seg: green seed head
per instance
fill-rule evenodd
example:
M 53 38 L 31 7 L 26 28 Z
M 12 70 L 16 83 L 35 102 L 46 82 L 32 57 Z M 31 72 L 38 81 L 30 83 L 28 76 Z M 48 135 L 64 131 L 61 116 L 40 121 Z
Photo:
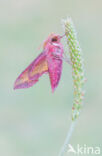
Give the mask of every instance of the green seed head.
M 74 120 L 79 117 L 81 106 L 82 108 L 83 100 L 83 95 L 84 97 L 83 91 L 83 87 L 85 80 L 84 73 L 83 62 L 81 50 L 79 43 L 77 39 L 77 35 L 76 35 L 77 33 L 76 32 L 72 21 L 71 18 L 67 18 L 67 19 L 63 21 L 64 30 L 67 42 L 67 44 L 69 49 L 70 57 L 72 64 L 72 74 L 74 86 L 74 100 L 72 110 L 72 120 Z

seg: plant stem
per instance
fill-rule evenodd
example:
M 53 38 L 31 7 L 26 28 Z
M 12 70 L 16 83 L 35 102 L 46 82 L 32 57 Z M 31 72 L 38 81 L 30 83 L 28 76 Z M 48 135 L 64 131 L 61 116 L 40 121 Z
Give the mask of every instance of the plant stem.
M 65 152 L 67 152 L 68 145 L 70 141 L 70 139 L 74 130 L 74 128 L 76 124 L 76 119 L 74 122 L 73 120 L 71 124 L 68 132 L 63 146 L 59 154 L 59 156 L 63 156 Z
M 79 116 L 83 101 L 83 95 L 84 97 L 83 90 L 83 86 L 85 82 L 84 72 L 83 63 L 82 55 L 80 46 L 78 41 L 77 38 L 76 32 L 72 21 L 71 18 L 67 18 L 67 19 L 63 21 L 64 30 L 66 38 L 67 43 L 69 50 L 70 57 L 72 66 L 72 73 L 74 88 L 74 100 L 72 110 L 72 122 L 66 138 L 65 141 L 64 145 L 63 146 L 59 155 L 59 156 L 63 156 L 66 151 L 67 151 L 69 142 L 73 132 L 76 122 L 76 121 L 78 117 Z

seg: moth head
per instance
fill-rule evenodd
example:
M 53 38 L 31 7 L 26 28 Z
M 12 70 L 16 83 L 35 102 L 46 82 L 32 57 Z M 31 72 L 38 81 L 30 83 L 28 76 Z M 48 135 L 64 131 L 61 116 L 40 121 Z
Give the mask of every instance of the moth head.
M 60 41 L 62 37 L 59 35 L 55 34 L 51 34 L 50 38 L 50 42 L 53 44 L 54 43 L 60 43 Z
M 60 43 L 60 41 L 63 36 L 57 35 L 59 34 L 51 33 L 48 37 L 46 41 L 44 43 L 44 48 L 48 43 L 52 44 L 56 44 Z

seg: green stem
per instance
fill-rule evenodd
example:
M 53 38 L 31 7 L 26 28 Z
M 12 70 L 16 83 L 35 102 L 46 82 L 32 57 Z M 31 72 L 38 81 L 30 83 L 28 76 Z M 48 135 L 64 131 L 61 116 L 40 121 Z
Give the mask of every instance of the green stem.
M 65 152 L 69 152 L 66 150 L 68 149 L 68 145 L 70 141 L 70 139 L 74 130 L 75 124 L 76 126 L 76 121 L 73 121 L 70 127 L 66 138 L 63 146 L 59 154 L 59 156 L 63 156 Z
M 69 142 L 71 137 L 77 120 L 76 120 L 78 117 L 79 116 L 83 101 L 84 92 L 83 90 L 83 86 L 85 82 L 84 72 L 83 63 L 82 55 L 80 45 L 79 47 L 79 42 L 78 42 L 75 29 L 72 21 L 71 18 L 67 18 L 67 19 L 63 21 L 65 35 L 66 37 L 67 43 L 69 50 L 70 56 L 72 67 L 72 73 L 74 88 L 74 100 L 72 110 L 72 123 L 67 135 L 66 140 L 65 138 L 65 142 L 63 146 L 59 155 L 59 156 L 63 156 L 66 151 L 67 151 Z

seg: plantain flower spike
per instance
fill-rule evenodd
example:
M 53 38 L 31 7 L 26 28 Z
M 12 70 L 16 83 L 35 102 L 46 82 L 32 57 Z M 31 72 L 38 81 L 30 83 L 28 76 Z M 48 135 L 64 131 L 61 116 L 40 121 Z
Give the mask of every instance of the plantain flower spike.
M 63 25 L 65 33 L 66 38 L 69 51 L 70 55 L 70 58 L 72 66 L 72 73 L 74 88 L 74 98 L 72 110 L 72 119 L 73 121 L 78 118 L 83 102 L 84 93 L 83 86 L 85 82 L 84 72 L 83 61 L 81 49 L 79 43 L 77 39 L 76 31 L 75 30 L 74 25 L 71 18 L 70 17 L 65 20 L 63 20 Z

